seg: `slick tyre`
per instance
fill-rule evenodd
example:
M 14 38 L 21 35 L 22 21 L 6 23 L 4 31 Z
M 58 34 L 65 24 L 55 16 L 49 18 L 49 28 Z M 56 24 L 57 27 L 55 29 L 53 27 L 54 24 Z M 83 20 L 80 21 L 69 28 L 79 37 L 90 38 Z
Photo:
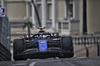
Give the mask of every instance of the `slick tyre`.
M 22 52 L 23 52 L 24 46 L 23 45 L 24 43 L 22 39 L 15 39 L 13 42 L 13 59 L 16 60 L 20 60 L 24 58 L 21 57 L 16 55 L 18 54 Z
M 61 42 L 62 46 L 62 49 L 66 50 L 68 53 L 69 54 L 65 56 L 72 57 L 73 57 L 74 53 L 74 52 L 73 48 L 74 50 L 73 45 L 72 37 L 70 36 L 64 36 L 64 38 L 63 36 L 61 40 L 62 44 Z

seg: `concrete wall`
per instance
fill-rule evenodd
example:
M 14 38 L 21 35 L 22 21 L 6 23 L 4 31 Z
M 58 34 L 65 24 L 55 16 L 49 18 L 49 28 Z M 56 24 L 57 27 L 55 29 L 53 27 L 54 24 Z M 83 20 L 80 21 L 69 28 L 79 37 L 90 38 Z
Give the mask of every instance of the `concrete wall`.
M 57 12 L 58 16 L 58 20 L 63 20 L 64 18 L 64 9 L 65 5 L 64 7 L 65 3 L 65 0 L 58 0 L 58 2 L 57 6 L 58 10 L 57 9 L 58 13 Z
M 91 32 L 100 32 L 100 28 L 99 30 L 100 26 L 100 6 L 99 8 L 100 4 L 100 0 L 87 0 L 87 26 L 89 34 Z M 83 21 L 83 0 L 80 0 L 80 33 L 82 33 Z
M 87 0 L 87 17 L 88 21 L 87 19 L 88 25 L 87 24 L 88 27 L 88 31 L 91 32 L 99 32 L 100 31 L 99 27 L 100 29 L 100 0 Z
M 57 7 L 56 13 L 57 15 L 56 16 L 57 18 L 55 19 L 62 20 L 63 20 L 65 15 L 64 12 L 65 14 L 64 10 L 65 11 L 64 7 L 65 9 L 65 0 L 57 0 L 56 3 L 56 9 Z M 47 20 L 48 18 L 48 11 L 49 13 L 48 8 L 48 4 L 47 7 Z M 40 4 L 41 4 L 41 0 L 37 0 L 37 3 Z M 47 0 L 47 3 L 50 4 L 51 4 L 51 0 Z M 52 7 L 52 6 L 51 5 L 51 7 Z M 52 10 L 51 9 L 51 11 L 52 11 Z
M 6 3 L 7 11 L 7 16 L 8 16 L 10 20 L 17 20 L 24 19 L 24 18 L 26 15 L 26 7 L 25 2 L 8 2 Z
M 80 28 L 80 34 L 82 34 L 82 31 L 83 27 L 82 29 L 83 25 L 83 0 L 79 0 L 79 6 L 80 4 L 79 9 L 79 13 L 80 25 L 79 24 Z

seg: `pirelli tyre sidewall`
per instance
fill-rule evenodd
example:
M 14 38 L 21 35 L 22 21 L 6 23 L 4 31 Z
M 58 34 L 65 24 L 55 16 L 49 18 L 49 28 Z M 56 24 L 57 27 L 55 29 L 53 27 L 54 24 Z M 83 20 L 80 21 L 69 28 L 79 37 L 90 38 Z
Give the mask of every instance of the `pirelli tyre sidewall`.
M 61 38 L 61 48 L 65 50 L 70 53 L 70 57 L 73 57 L 74 55 L 74 51 L 72 38 L 71 36 L 64 36 L 62 37 Z
M 23 58 L 17 55 L 22 52 L 23 52 L 24 48 L 24 41 L 21 39 L 15 39 L 13 42 L 13 56 L 14 60 L 21 60 Z

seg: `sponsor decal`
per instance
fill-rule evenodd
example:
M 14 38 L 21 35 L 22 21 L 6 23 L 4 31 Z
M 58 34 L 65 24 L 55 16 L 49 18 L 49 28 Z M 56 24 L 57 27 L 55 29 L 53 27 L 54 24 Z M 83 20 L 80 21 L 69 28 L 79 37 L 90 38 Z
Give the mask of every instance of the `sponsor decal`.
M 5 17 L 6 9 L 5 7 L 0 7 L 0 17 Z

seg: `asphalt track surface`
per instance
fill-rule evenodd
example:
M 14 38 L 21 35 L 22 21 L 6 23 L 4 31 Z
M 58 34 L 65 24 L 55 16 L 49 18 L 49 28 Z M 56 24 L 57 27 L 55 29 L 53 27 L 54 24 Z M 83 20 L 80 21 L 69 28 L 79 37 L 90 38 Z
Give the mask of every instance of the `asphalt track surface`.
M 30 60 L 16 61 L 7 61 L 3 62 L 5 61 L 0 62 L 0 66 L 100 66 L 100 57 L 91 57 L 87 58 L 83 57 L 84 58 L 80 57 L 82 58 L 61 58 L 63 59 L 56 58 L 42 59 L 36 59 Z

